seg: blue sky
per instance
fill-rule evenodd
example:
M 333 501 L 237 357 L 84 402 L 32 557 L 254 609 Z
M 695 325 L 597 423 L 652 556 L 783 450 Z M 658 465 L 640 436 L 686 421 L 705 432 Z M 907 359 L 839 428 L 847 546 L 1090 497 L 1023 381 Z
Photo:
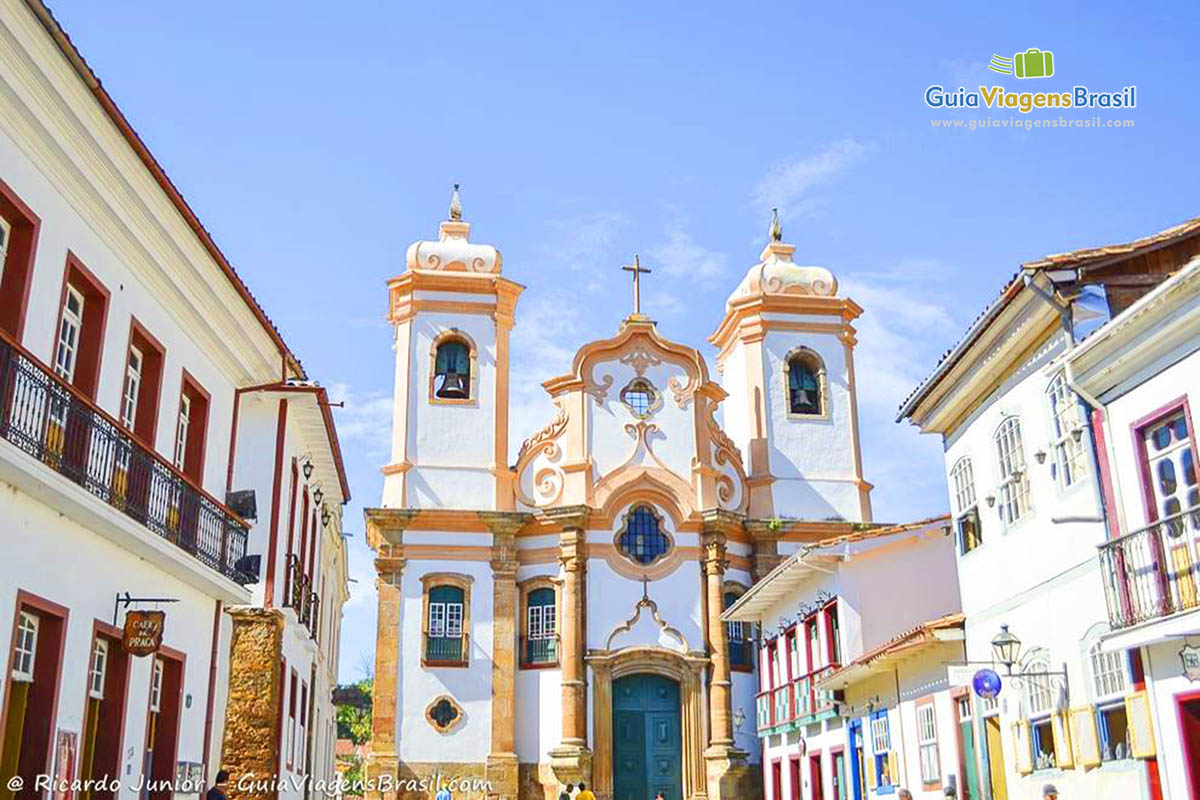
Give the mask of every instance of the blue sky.
M 878 520 L 905 520 L 946 509 L 939 441 L 892 422 L 896 407 L 1023 261 L 1049 253 L 1134 238 L 1199 214 L 1193 79 L 1198 73 L 1197 5 L 882 3 L 873 8 L 804 3 L 475 3 L 127 2 L 118 4 L 54 0 L 51 8 L 313 375 L 348 403 L 337 415 L 355 499 L 347 515 L 355 596 L 346 612 L 342 678 L 355 678 L 374 649 L 374 596 L 360 507 L 378 503 L 388 438 L 392 367 L 384 282 L 401 271 L 408 243 L 435 235 L 453 181 L 460 181 L 473 239 L 501 247 L 506 275 L 526 285 L 514 334 L 514 443 L 535 430 L 549 413 L 539 382 L 564 370 L 580 343 L 612 333 L 629 308 L 628 275 L 618 269 L 638 251 L 655 273 L 645 280 L 644 305 L 668 337 L 704 348 L 730 292 L 765 242 L 770 205 L 779 205 L 799 262 L 827 265 L 863 308 L 857 356 L 865 467 Z M 999 84 L 1011 90 L 1119 89 L 1136 83 L 1139 108 L 1101 116 L 1136 120 L 1130 129 L 937 131 L 922 95 L 934 83 L 951 88 Z M 1009 56 L 1032 46 L 1054 51 L 1056 76 L 1023 82 L 986 71 L 992 53 Z M 958 114 L 1006 119 L 1015 112 Z

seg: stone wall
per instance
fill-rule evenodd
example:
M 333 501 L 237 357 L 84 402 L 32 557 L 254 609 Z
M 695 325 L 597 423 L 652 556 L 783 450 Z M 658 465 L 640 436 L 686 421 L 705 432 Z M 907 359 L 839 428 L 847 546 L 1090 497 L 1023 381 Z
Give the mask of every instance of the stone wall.
M 396 800 L 429 800 L 434 797 L 439 787 L 453 781 L 467 780 L 481 786 L 485 780 L 485 763 L 404 762 L 399 762 Z M 482 800 L 486 795 L 485 791 L 471 786 L 465 789 L 452 786 L 455 800 Z
M 228 793 L 231 800 L 273 800 L 279 792 L 266 786 L 251 785 L 244 791 L 238 789 L 238 781 L 244 776 L 253 776 L 257 779 L 273 779 L 277 776 L 279 760 L 281 684 L 282 636 L 284 621 L 281 611 L 236 606 L 227 610 L 233 621 L 231 645 L 229 688 L 221 764 L 231 775 Z

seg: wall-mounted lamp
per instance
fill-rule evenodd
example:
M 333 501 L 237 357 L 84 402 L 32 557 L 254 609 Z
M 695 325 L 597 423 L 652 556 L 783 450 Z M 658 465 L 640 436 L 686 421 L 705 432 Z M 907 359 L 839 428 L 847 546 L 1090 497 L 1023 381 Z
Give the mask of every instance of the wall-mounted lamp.
M 1020 639 L 1011 633 L 1007 624 L 1002 624 L 1000 632 L 992 639 L 991 643 L 995 659 L 1006 667 L 1007 672 L 1011 674 L 1013 665 L 1018 661 L 1021 644 Z
M 985 501 L 989 508 L 994 507 L 997 498 L 993 495 L 989 495 L 985 497 Z
M 331 514 L 328 508 L 326 507 L 322 509 L 322 515 L 321 517 L 323 526 L 328 526 L 331 519 Z
M 1082 438 L 1083 428 L 1081 427 L 1075 427 L 1071 432 L 1072 437 L 1076 443 L 1080 442 Z
M 314 502 L 318 505 L 322 505 L 323 495 L 323 490 L 318 486 L 313 493 L 313 498 Z
M 314 470 L 314 466 L 311 460 L 306 460 L 302 466 L 302 472 L 306 480 L 310 479 L 312 475 Z
M 1039 465 L 1044 464 L 1046 459 L 1047 455 L 1046 451 L 1039 449 L 1034 455 L 1035 459 Z

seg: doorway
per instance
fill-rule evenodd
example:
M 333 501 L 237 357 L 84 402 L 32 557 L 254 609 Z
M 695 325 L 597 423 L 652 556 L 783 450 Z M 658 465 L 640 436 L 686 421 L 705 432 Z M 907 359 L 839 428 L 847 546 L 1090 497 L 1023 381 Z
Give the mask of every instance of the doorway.
M 614 680 L 613 686 L 613 800 L 646 800 L 661 791 L 666 800 L 682 800 L 682 746 L 679 684 L 671 679 L 651 674 L 634 674 Z
M 984 724 L 988 766 L 989 783 L 991 788 L 992 800 L 1008 800 L 1002 744 L 1000 718 L 998 714 L 994 714 L 985 718 Z

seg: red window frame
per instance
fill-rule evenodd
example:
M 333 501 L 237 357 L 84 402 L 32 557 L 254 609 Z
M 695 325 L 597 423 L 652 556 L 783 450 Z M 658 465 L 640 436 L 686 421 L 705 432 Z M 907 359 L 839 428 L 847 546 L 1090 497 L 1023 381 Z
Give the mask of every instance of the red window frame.
M 1184 395 L 1176 398 L 1147 415 L 1133 422 L 1130 426 L 1135 451 L 1139 460 L 1139 472 L 1147 524 L 1157 522 L 1160 516 L 1154 494 L 1153 477 L 1150 472 L 1149 455 L 1146 445 L 1145 436 L 1147 429 L 1182 411 L 1190 440 L 1194 462 L 1200 470 L 1200 445 L 1196 440 L 1196 430 L 1191 413 L 1188 397 Z
M 294 771 L 295 763 L 296 722 L 297 688 L 299 680 L 297 671 L 293 668 L 290 672 L 288 712 L 288 727 L 286 739 L 287 750 L 286 761 L 286 768 Z
M 0 214 L 10 226 L 10 240 L 7 244 L 0 283 L 0 329 L 18 342 L 22 341 L 26 313 L 32 285 L 32 278 L 40 225 L 40 219 L 19 197 L 8 184 L 0 179 Z
M 72 253 L 68 251 L 50 350 L 50 365 L 56 362 L 63 317 L 69 287 L 80 293 L 84 299 L 84 307 L 77 347 L 76 361 L 71 384 L 90 400 L 95 401 L 98 388 L 110 294 L 102 282 Z
M 142 368 L 133 429 L 131 433 L 146 446 L 151 449 L 155 449 L 155 443 L 165 355 L 165 347 L 135 318 L 131 318 L 129 341 L 126 350 L 125 368 L 122 374 L 120 402 L 122 407 L 125 401 L 124 387 L 133 348 L 137 348 L 142 356 Z M 118 409 L 117 420 L 123 420 L 123 408 Z
M 187 439 L 185 443 L 184 462 L 181 471 L 187 477 L 193 480 L 197 486 L 203 486 L 203 476 L 206 446 L 206 439 L 210 401 L 210 395 L 185 368 L 181 380 L 180 397 L 187 396 L 189 400 Z M 176 412 L 176 438 L 178 435 L 178 412 Z
M 827 661 L 829 665 L 838 665 L 840 661 L 840 643 L 835 635 L 834 624 L 836 619 L 838 630 L 840 634 L 840 619 L 838 611 L 838 602 L 836 598 L 825 606 L 821 612 L 825 629 L 825 640 Z

